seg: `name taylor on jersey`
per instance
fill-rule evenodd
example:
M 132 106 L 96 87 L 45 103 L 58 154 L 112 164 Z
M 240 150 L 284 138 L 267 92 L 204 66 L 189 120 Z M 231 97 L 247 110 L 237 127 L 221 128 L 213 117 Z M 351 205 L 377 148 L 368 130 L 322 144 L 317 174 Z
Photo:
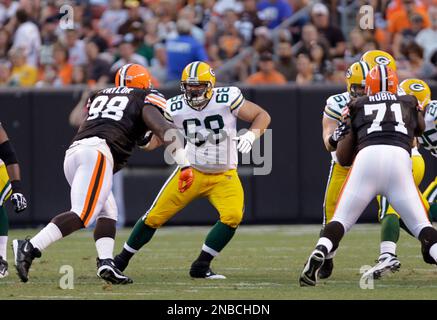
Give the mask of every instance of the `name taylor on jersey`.
M 244 97 L 239 88 L 235 87 L 219 87 L 213 89 L 213 94 L 209 102 L 203 109 L 199 110 L 191 107 L 187 102 L 183 94 L 179 95 L 167 100 L 165 117 L 179 129 L 183 131 L 187 141 L 186 149 L 188 159 L 194 168 L 203 172 L 212 173 L 217 173 L 224 172 L 231 169 L 236 169 L 238 162 L 238 156 L 236 146 L 236 141 L 232 140 L 237 134 L 236 129 L 237 117 L 239 109 L 244 104 Z

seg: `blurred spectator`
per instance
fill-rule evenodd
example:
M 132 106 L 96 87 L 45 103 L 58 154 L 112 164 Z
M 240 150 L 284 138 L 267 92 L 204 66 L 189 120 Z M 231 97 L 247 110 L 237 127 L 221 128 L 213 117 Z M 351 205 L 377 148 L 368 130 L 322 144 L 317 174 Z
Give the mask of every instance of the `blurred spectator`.
M 189 21 L 180 19 L 177 23 L 177 29 L 179 36 L 166 42 L 168 73 L 167 81 L 172 81 L 179 80 L 181 74 L 184 67 L 191 62 L 196 61 L 207 61 L 208 59 L 204 48 L 191 34 L 191 29 L 192 25 Z
M 68 49 L 69 59 L 69 63 L 74 66 L 80 65 L 84 65 L 87 63 L 87 59 L 85 51 L 85 45 L 84 41 L 79 39 L 78 32 L 76 29 L 68 29 L 65 33 L 65 43 Z
M 311 14 L 312 19 L 313 23 L 318 30 L 321 35 L 326 39 L 330 47 L 329 51 L 329 55 L 334 58 L 337 57 L 343 57 L 346 48 L 346 44 L 344 36 L 341 30 L 337 27 L 330 24 L 328 8 L 324 4 L 318 3 L 312 7 Z
M 423 58 L 423 50 L 417 43 L 412 43 L 406 47 L 404 55 L 404 60 L 399 60 L 399 63 L 396 65 L 399 65 L 397 72 L 400 79 L 413 78 L 426 79 L 430 79 L 434 77 L 436 73 L 436 69 L 430 62 L 426 62 Z
M 244 9 L 243 8 L 241 1 L 235 0 L 218 0 L 215 4 L 213 8 L 213 11 L 219 15 L 223 15 L 225 11 L 231 9 L 237 11 L 235 12 L 240 12 Z
M 110 78 L 110 64 L 106 60 L 99 57 L 100 53 L 99 48 L 95 42 L 89 41 L 86 45 L 86 52 L 88 61 L 86 74 L 87 73 L 88 84 L 93 85 L 97 83 L 100 87 L 108 83 Z
M 124 35 L 130 32 L 131 32 L 132 26 L 135 22 L 139 22 L 139 23 L 143 24 L 143 20 L 140 13 L 140 5 L 139 1 L 135 0 L 129 0 L 125 2 L 125 6 L 128 7 L 128 17 L 126 21 L 119 27 L 118 32 L 119 34 Z
M 9 63 L 0 63 L 0 86 L 7 86 L 10 78 L 10 72 Z
M 314 78 L 313 81 L 315 82 L 319 82 L 323 81 L 328 78 L 332 75 L 334 71 L 333 66 L 331 62 L 328 58 L 328 53 L 319 43 L 315 43 L 311 46 L 310 53 L 310 59 L 312 63 L 313 67 Z
M 10 50 L 9 54 L 12 65 L 11 75 L 9 81 L 9 85 L 13 86 L 28 87 L 33 86 L 37 81 L 37 69 L 33 66 L 27 63 L 26 49 L 18 47 L 15 47 Z
M 401 50 L 406 47 L 411 43 L 415 41 L 415 38 L 420 31 L 424 28 L 424 21 L 421 15 L 415 13 L 411 15 L 411 27 L 403 29 L 402 31 L 394 35 L 392 47 L 393 54 L 395 58 L 401 57 Z
M 309 56 L 303 53 L 302 53 L 297 56 L 297 69 L 298 73 L 296 77 L 296 83 L 299 85 L 307 85 L 313 82 L 314 78 L 313 66 L 312 64 Z
M 287 1 L 283 0 L 260 0 L 257 5 L 259 18 L 264 21 L 270 29 L 272 29 L 278 26 L 285 20 L 290 17 L 294 13 L 290 5 Z
M 59 80 L 61 85 L 68 85 L 72 83 L 73 65 L 69 61 L 69 52 L 67 48 L 61 43 L 56 43 L 53 48 L 53 54 L 54 64 L 57 70 L 57 77 Z
M 364 34 L 360 29 L 356 28 L 349 33 L 349 44 L 347 49 L 345 53 L 345 61 L 347 65 L 349 65 L 357 61 L 361 58 L 362 54 L 366 52 L 365 47 L 367 42 Z
M 434 51 L 437 50 L 437 6 L 434 5 L 430 7 L 428 11 L 431 24 L 431 27 L 423 30 L 418 33 L 415 40 L 424 50 L 424 57 L 426 61 L 430 61 L 431 56 Z
M 19 3 L 18 1 L 8 0 L 2 0 L 0 3 L 0 24 L 3 25 L 15 15 L 19 7 Z
M 291 43 L 283 41 L 278 44 L 277 48 L 277 52 L 278 60 L 275 64 L 277 70 L 285 77 L 287 81 L 295 81 L 297 73 L 296 65 L 293 56 Z
M 71 84 L 75 85 L 86 84 L 87 80 L 86 75 L 86 71 L 84 66 L 82 66 L 78 65 L 73 67 L 72 78 L 72 80 Z
M 424 25 L 427 29 L 430 25 L 429 19 L 426 13 L 421 10 L 419 10 L 415 3 L 415 0 L 402 0 L 403 7 L 393 13 L 388 18 L 388 32 L 392 35 L 401 32 L 405 29 L 411 28 L 411 17 L 414 13 L 423 17 Z
M 312 44 L 318 42 L 319 40 L 319 34 L 317 29 L 313 24 L 308 24 L 303 27 L 302 32 L 302 36 L 301 40 L 298 43 L 297 42 L 293 48 L 294 54 L 296 56 L 302 53 L 309 55 L 310 49 Z
M 38 62 L 38 56 L 41 44 L 40 32 L 36 24 L 29 20 L 29 16 L 24 9 L 18 9 L 15 16 L 17 25 L 13 40 L 12 48 L 20 48 L 24 49 L 27 64 L 34 66 L 37 66 Z
M 128 18 L 128 14 L 127 10 L 123 9 L 123 0 L 109 0 L 109 6 L 103 13 L 99 22 L 99 28 L 109 31 L 111 35 L 115 35 L 122 24 L 124 24 Z
M 57 71 L 54 65 L 50 64 L 46 64 L 48 65 L 45 65 L 42 71 L 42 78 L 34 85 L 39 88 L 48 87 L 58 87 L 62 85 L 58 77 L 57 76 Z
M 196 13 L 193 7 L 186 5 L 178 14 L 178 18 L 188 20 L 191 24 L 192 25 L 191 29 L 191 33 L 192 35 L 197 41 L 203 45 L 205 44 L 205 35 L 203 30 L 197 26 L 196 25 Z
M 11 44 L 10 41 L 10 37 L 9 33 L 6 29 L 2 28 L 1 30 L 0 28 L 0 63 L 2 63 L 2 64 L 8 61 L 8 52 L 10 48 Z
M 132 43 L 124 40 L 119 45 L 119 51 L 120 59 L 115 62 L 111 67 L 110 69 L 111 75 L 112 73 L 111 77 L 112 79 L 112 75 L 115 75 L 116 71 L 124 65 L 130 63 L 134 63 L 139 64 L 145 66 L 147 66 L 147 62 L 145 58 L 139 54 L 135 53 L 135 49 Z
M 254 33 L 255 29 L 261 26 L 262 22 L 258 16 L 257 7 L 257 0 L 243 0 L 243 10 L 240 15 L 240 19 L 237 23 L 237 27 L 241 34 L 244 40 L 245 45 L 250 45 L 254 37 Z
M 159 83 L 163 83 L 166 82 L 167 78 L 167 57 L 166 53 L 165 46 L 161 45 L 156 45 L 155 48 L 155 52 L 154 59 L 152 59 L 151 63 L 150 72 L 153 76 Z M 158 88 L 157 83 L 151 84 L 155 85 L 153 86 Z
M 249 76 L 246 80 L 246 84 L 255 85 L 278 85 L 285 84 L 287 81 L 285 77 L 281 73 L 275 69 L 275 63 L 274 65 L 272 54 L 268 52 L 265 52 L 261 54 L 258 65 L 259 67 L 259 71 Z

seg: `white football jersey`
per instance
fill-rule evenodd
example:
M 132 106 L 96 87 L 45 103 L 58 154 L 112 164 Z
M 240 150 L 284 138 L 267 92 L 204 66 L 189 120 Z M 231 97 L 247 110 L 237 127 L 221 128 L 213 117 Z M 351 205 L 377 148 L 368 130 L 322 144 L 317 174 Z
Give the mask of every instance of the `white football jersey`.
M 342 119 L 342 110 L 351 99 L 348 91 L 342 93 L 330 96 L 326 101 L 326 105 L 324 111 L 323 116 L 339 122 L 340 123 Z M 337 161 L 336 152 L 334 151 L 332 152 L 331 153 L 332 158 L 335 162 L 339 162 Z
M 426 111 L 424 119 L 425 121 L 425 131 L 418 139 L 421 145 L 426 149 L 430 151 L 433 156 L 437 157 L 437 100 L 432 100 L 426 107 Z
M 237 136 L 236 127 L 237 117 L 239 109 L 243 104 L 245 100 L 239 88 L 235 87 L 221 87 L 214 88 L 212 97 L 208 104 L 200 111 L 193 108 L 188 105 L 183 94 L 179 95 L 167 100 L 166 110 L 167 112 L 166 118 L 174 123 L 175 126 L 184 132 L 187 142 L 186 148 L 187 152 L 187 157 L 193 167 L 200 171 L 208 173 L 218 173 L 237 168 L 238 163 L 237 142 L 231 139 Z

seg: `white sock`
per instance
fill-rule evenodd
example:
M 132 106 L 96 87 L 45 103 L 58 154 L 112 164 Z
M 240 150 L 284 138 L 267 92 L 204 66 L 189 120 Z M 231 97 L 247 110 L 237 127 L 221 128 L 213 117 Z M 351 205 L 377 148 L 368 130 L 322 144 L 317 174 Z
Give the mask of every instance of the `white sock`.
M 327 248 L 328 253 L 330 253 L 333 247 L 333 244 L 331 240 L 325 237 L 321 237 L 317 243 L 317 245 L 315 246 L 321 245 Z
M 50 223 L 40 231 L 37 235 L 33 237 L 30 241 L 35 248 L 38 248 L 41 252 L 45 249 L 51 244 L 63 238 L 62 234 L 58 226 L 53 223 Z
M 396 255 L 396 246 L 397 246 L 395 242 L 389 241 L 382 241 L 380 244 L 380 254 L 386 253 L 390 253 L 391 254 Z
M 433 244 L 429 250 L 429 254 L 437 263 L 437 243 Z
M 208 253 L 214 257 L 215 257 L 220 253 L 218 252 L 213 249 L 209 247 L 204 244 L 203 243 L 202 250 L 203 251 L 204 251 Z
M 5 260 L 7 260 L 7 244 L 8 236 L 0 236 L 0 256 Z
M 115 242 L 113 238 L 108 237 L 105 237 L 98 239 L 95 243 L 99 259 L 113 259 L 113 254 L 114 244 Z

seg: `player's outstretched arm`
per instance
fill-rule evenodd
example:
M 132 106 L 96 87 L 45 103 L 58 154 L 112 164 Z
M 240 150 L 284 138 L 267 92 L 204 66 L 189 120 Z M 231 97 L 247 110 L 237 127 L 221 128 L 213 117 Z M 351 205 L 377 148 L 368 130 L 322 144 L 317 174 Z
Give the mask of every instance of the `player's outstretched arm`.
M 6 166 L 7 171 L 9 176 L 12 189 L 12 193 L 11 200 L 13 204 L 14 209 L 17 213 L 22 211 L 27 208 L 27 202 L 23 194 L 23 191 L 21 185 L 21 178 L 20 169 L 16 155 L 12 145 L 3 126 L 2 127 L 0 123 L 0 159 L 2 159 Z
M 338 125 L 338 121 L 325 117 L 324 116 L 322 121 L 323 135 L 323 140 L 326 148 L 328 152 L 331 152 L 336 150 L 336 146 L 334 146 L 335 142 L 332 141 L 332 137 L 334 132 Z
M 243 153 L 248 153 L 251 149 L 255 140 L 264 134 L 265 131 L 268 127 L 271 121 L 271 118 L 267 111 L 266 111 L 258 105 L 250 101 L 246 100 L 240 108 L 237 117 L 242 120 L 251 123 L 249 130 L 244 134 L 236 138 L 239 141 L 237 147 L 238 150 Z
M 176 163 L 182 168 L 179 177 L 179 192 L 185 192 L 192 184 L 194 179 L 194 175 L 191 168 L 191 165 L 188 160 L 184 148 L 184 142 L 182 136 L 177 134 L 177 128 L 167 121 L 156 107 L 146 105 L 143 109 L 143 119 L 145 123 L 152 132 L 155 135 L 166 145 L 172 145 L 175 149 L 172 155 Z M 172 130 L 176 133 L 172 136 L 171 140 L 164 138 L 168 130 Z

